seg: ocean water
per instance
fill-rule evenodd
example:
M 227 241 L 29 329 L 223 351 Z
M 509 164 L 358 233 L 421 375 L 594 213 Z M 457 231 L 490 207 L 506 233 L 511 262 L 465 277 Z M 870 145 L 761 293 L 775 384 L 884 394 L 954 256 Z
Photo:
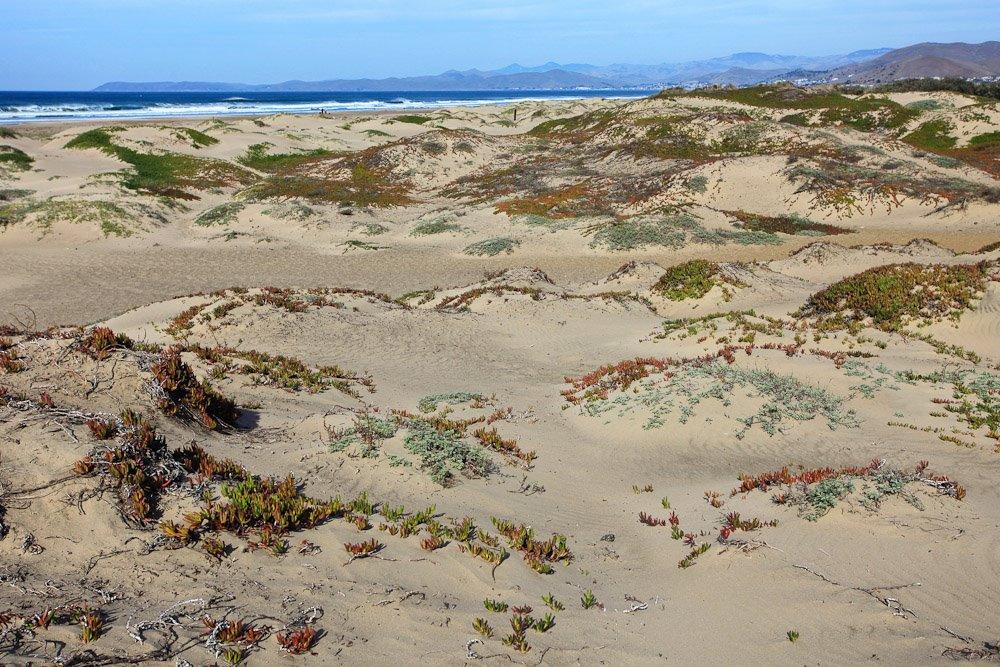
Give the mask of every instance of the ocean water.
M 64 120 L 105 119 L 115 120 L 284 113 L 316 113 L 322 109 L 327 111 L 412 110 L 462 105 L 469 106 L 514 102 L 526 100 L 573 99 L 596 97 L 636 97 L 650 93 L 631 90 L 600 90 L 542 91 L 519 90 L 515 91 L 370 92 L 328 92 L 164 93 L 46 92 L 0 92 L 0 124 Z

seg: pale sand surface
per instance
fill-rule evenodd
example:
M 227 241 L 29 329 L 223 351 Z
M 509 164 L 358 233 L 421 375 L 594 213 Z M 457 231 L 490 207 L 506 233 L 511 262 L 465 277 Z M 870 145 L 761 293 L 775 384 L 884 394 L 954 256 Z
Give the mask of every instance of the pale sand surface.
M 250 145 L 267 142 L 271 154 L 323 148 L 332 152 L 281 174 L 355 186 L 349 161 L 360 156 L 377 177 L 375 197 L 404 190 L 409 203 L 371 206 L 314 197 L 249 197 L 247 191 L 274 177 L 255 169 L 243 183 L 183 184 L 197 199 L 161 199 L 101 175 L 127 165 L 99 151 L 64 148 L 85 125 L 24 126 L 22 136 L 0 140 L 34 157 L 31 170 L 6 173 L 0 189 L 32 190 L 0 214 L 21 216 L 0 232 L 0 324 L 12 325 L 0 342 L 12 365 L 0 374 L 0 576 L 0 611 L 12 614 L 0 648 L 14 664 L 70 659 L 69 664 L 163 663 L 330 664 L 672 664 L 926 664 L 989 653 L 1000 632 L 1000 461 L 996 402 L 1000 386 L 1000 250 L 974 252 L 1000 239 L 994 177 L 969 165 L 943 167 L 887 134 L 779 123 L 781 111 L 752 108 L 754 121 L 725 115 L 743 105 L 696 97 L 666 100 L 523 103 L 515 126 L 508 106 L 435 111 L 421 124 L 393 122 L 393 113 L 134 123 L 114 133 L 116 143 L 140 152 L 165 151 L 234 162 Z M 102 452 L 124 440 L 96 441 L 82 421 L 91 414 L 116 415 L 128 407 L 145 415 L 174 451 L 192 442 L 261 476 L 292 474 L 310 498 L 353 500 L 364 491 L 377 506 L 365 531 L 341 517 L 286 534 L 287 555 L 247 547 L 261 535 L 200 527 L 198 538 L 184 546 L 156 526 L 203 507 L 202 491 L 225 503 L 219 483 L 183 471 L 163 488 L 143 525 L 115 486 Z M 910 262 L 956 272 L 979 266 L 970 307 L 905 320 L 896 333 L 867 320 L 844 330 L 798 312 L 817 292 L 861 271 Z M 961 202 L 856 186 L 856 207 L 841 209 L 786 172 L 801 160 L 831 168 L 803 147 L 821 143 L 840 151 L 862 145 L 860 164 L 911 178 L 900 187 L 939 188 L 920 178 L 942 174 L 971 188 Z M 243 407 L 236 425 L 214 430 L 164 413 L 154 376 L 160 350 L 129 343 L 185 346 L 182 357 L 198 377 Z M 704 145 L 755 122 L 774 145 L 693 161 L 652 156 L 630 147 L 650 121 L 684 113 Z M 423 427 L 469 452 L 479 451 L 473 432 L 488 418 L 500 437 L 538 455 L 531 463 L 484 449 L 488 469 L 452 463 L 450 479 L 435 481 L 413 438 Z M 868 465 L 882 459 L 879 469 L 841 478 L 828 512 L 817 511 L 817 483 L 731 494 L 743 473 Z M 443 527 L 468 515 L 482 533 L 466 545 L 452 532 L 440 550 L 421 549 L 433 526 L 406 538 L 394 534 L 399 520 L 376 513 L 402 504 L 411 515 L 430 504 Z M 529 524 L 539 542 L 561 533 L 573 557 L 554 562 L 552 574 L 536 573 L 490 519 Z M 248 350 L 297 359 L 311 372 L 334 367 L 343 385 L 308 388 L 249 370 Z M 735 212 L 777 217 L 790 213 L 840 228 L 843 234 L 748 236 Z M 666 268 L 697 258 L 717 263 L 705 293 L 674 301 L 657 284 Z M 506 644 L 512 614 L 486 611 L 486 597 L 556 616 L 554 628 L 526 631 L 527 653 Z M 627 115 L 628 123 L 563 135 L 526 134 L 539 123 L 595 111 Z M 620 250 L 603 243 L 608 224 L 667 219 L 655 242 Z M 74 618 L 32 628 L 35 613 L 85 608 L 104 613 L 103 636 L 84 645 Z M 496 207 L 521 197 L 531 204 L 583 182 L 588 199 L 551 207 L 541 221 Z M 259 643 L 216 642 L 211 628 L 237 618 L 271 630 Z M 282 653 L 275 634 L 305 625 L 322 633 L 309 655 Z M 97 360 L 85 350 L 84 336 L 98 323 L 128 338 Z M 51 201 L 109 201 L 126 213 L 90 217 L 64 208 L 45 219 Z M 937 94 L 896 96 L 902 104 L 933 98 L 942 105 L 927 114 L 967 113 L 973 99 Z M 973 135 L 997 121 L 993 107 L 955 123 L 960 136 Z M 507 254 L 471 256 L 468 245 L 500 236 L 517 242 Z M 350 560 L 343 545 L 373 539 L 385 544 L 376 557 Z M 510 554 L 498 567 L 468 553 L 494 540 Z M 775 525 L 720 534 L 730 512 Z M 367 440 L 349 434 L 373 416 L 393 428 Z M 643 370 L 624 382 L 630 367 L 585 379 L 595 369 L 635 358 Z M 671 539 L 671 526 L 643 526 L 640 511 L 666 522 L 675 511 L 684 539 Z M 198 148 L 174 132 L 192 126 L 220 141 Z M 207 225 L 195 222 L 208 210 L 236 201 L 236 213 Z M 232 548 L 220 562 L 205 555 L 206 539 L 216 537 Z M 73 476 L 74 463 L 93 454 L 98 473 Z M 460 439 L 439 420 L 475 419 Z M 438 234 L 413 234 L 426 221 L 446 224 Z M 472 627 L 486 618 L 495 635 L 484 639 Z M 566 607 L 551 610 L 541 598 L 550 593 Z M 53 324 L 88 327 L 32 334 Z M 679 568 L 694 545 L 708 550 Z M 170 457 L 157 471 L 176 474 Z M 128 231 L 105 234 L 107 221 Z M 586 590 L 599 602 L 583 609 Z

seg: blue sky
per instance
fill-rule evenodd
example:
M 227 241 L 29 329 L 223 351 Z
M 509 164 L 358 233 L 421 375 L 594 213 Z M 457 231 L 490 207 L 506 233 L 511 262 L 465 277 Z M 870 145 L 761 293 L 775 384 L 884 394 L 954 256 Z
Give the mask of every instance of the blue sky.
M 617 62 L 658 63 L 713 57 L 741 51 L 810 55 L 822 55 L 883 46 L 896 47 L 922 41 L 981 41 L 1000 38 L 1000 2 L 996 0 L 611 0 L 468 0 L 464 2 L 441 0 L 5 0 L 0 5 L 0 89 L 87 89 L 109 80 L 191 80 L 260 83 L 288 80 L 426 74 L 452 69 L 495 68 L 514 62 L 531 65 L 550 61 L 602 64 Z

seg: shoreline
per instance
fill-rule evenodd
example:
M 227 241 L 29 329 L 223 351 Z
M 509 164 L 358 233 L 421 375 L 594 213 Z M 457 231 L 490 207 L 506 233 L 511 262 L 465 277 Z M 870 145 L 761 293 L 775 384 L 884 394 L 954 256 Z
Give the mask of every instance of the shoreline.
M 391 102 L 376 100 L 356 103 L 363 106 L 328 110 L 319 102 L 307 109 L 296 110 L 294 104 L 313 104 L 309 102 L 288 102 L 289 108 L 275 109 L 249 109 L 245 111 L 221 112 L 217 109 L 200 113 L 161 114 L 85 116 L 74 118 L 36 118 L 0 119 L 0 127 L 20 127 L 58 124 L 135 122 L 154 121 L 158 122 L 224 119 L 230 118 L 241 119 L 281 115 L 311 116 L 325 111 L 325 115 L 340 117 L 350 114 L 397 114 L 410 112 L 465 108 L 479 108 L 495 106 L 505 106 L 527 102 L 568 102 L 584 100 L 616 100 L 641 99 L 657 91 L 637 91 L 634 95 L 613 94 L 605 95 L 586 95 L 574 94 L 546 96 L 530 95 L 519 97 L 515 95 L 494 99 L 445 99 L 438 102 L 430 100 L 425 103 L 409 100 L 393 106 Z M 330 105 L 356 104 L 329 100 Z M 222 104 L 224 101 L 204 102 L 205 106 Z M 593 92 L 624 93 L 623 89 Z M 124 95 L 141 95 L 141 93 L 120 93 Z M 367 109 L 364 104 L 378 105 Z M 190 102 L 192 108 L 200 103 Z M 554 93 L 558 91 L 531 91 Z M 278 106 L 282 102 L 271 102 Z M 268 102 L 260 102 L 264 107 Z

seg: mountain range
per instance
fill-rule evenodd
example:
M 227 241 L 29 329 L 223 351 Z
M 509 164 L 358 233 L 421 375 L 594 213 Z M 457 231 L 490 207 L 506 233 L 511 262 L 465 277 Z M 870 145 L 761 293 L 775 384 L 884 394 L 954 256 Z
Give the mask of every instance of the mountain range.
M 851 53 L 816 57 L 743 52 L 712 59 L 650 65 L 624 63 L 600 66 L 590 64 L 549 62 L 538 66 L 509 65 L 495 70 L 452 70 L 436 75 L 404 77 L 303 81 L 295 80 L 272 84 L 251 84 L 208 82 L 110 82 L 95 88 L 95 92 L 290 92 L 479 91 L 524 90 L 619 89 L 627 88 L 656 89 L 670 86 L 745 85 L 781 80 L 824 82 L 874 83 L 904 78 L 945 77 L 977 78 L 1000 75 L 1000 41 L 977 44 L 955 43 L 948 44 L 924 43 L 897 49 L 881 48 L 855 51 Z

